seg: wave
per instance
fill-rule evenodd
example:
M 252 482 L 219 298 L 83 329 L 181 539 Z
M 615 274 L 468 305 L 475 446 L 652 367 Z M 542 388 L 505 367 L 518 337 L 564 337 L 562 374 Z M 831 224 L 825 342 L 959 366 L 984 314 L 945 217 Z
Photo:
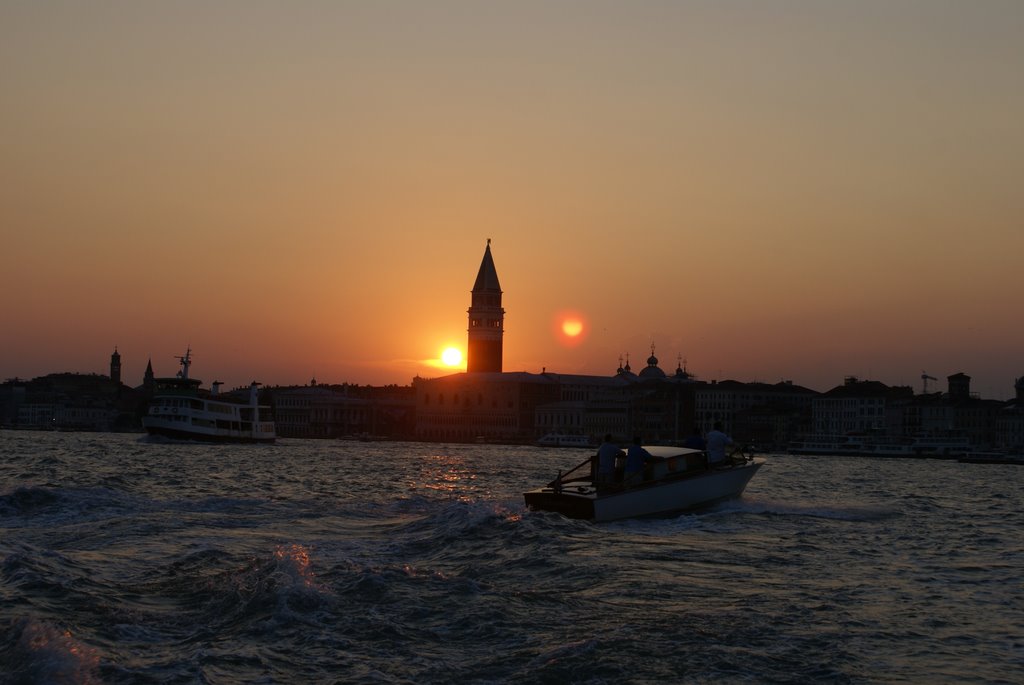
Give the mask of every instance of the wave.
M 897 515 L 897 511 L 892 507 L 851 504 L 797 504 L 751 499 L 739 499 L 723 503 L 709 510 L 705 515 L 711 517 L 732 514 L 753 514 L 777 516 L 790 516 L 816 518 L 846 521 L 872 521 L 883 520 Z
M 101 682 L 98 673 L 99 658 L 96 650 L 74 638 L 69 630 L 47 622 L 25 617 L 0 621 L 0 664 L 4 664 L 0 676 L 0 684 L 5 685 L 19 683 L 43 683 L 87 685 Z
M 427 510 L 425 514 L 402 525 L 396 532 L 404 536 L 409 544 L 415 546 L 425 545 L 432 547 L 443 546 L 458 549 L 479 549 L 482 543 L 491 543 L 497 537 L 507 540 L 524 532 L 519 524 L 523 518 L 523 509 L 492 500 L 453 500 Z
M 163 590 L 177 601 L 189 607 L 199 606 L 195 623 L 216 630 L 245 630 L 258 626 L 276 626 L 294 621 L 305 622 L 308 616 L 328 606 L 332 591 L 318 580 L 314 567 L 312 549 L 299 544 L 279 545 L 269 554 L 249 559 L 247 563 L 224 570 L 223 566 L 234 563 L 216 551 L 208 550 L 193 554 L 172 566 L 170 572 L 174 578 Z
M 0 495 L 0 516 L 28 516 L 40 511 L 48 509 L 61 502 L 63 497 L 60 488 L 35 486 L 21 486 L 8 494 Z

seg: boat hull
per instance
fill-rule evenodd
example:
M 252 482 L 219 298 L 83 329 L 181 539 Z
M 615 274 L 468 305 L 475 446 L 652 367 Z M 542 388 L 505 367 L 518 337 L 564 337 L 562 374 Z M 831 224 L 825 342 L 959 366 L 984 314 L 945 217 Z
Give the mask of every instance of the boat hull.
M 761 458 L 745 464 L 725 469 L 715 469 L 692 475 L 688 474 L 677 478 L 656 481 L 619 491 L 599 494 L 591 484 L 570 485 L 558 490 L 551 487 L 539 488 L 523 494 L 526 504 L 530 509 L 556 512 L 572 518 L 607 521 L 629 518 L 656 516 L 703 508 L 741 495 L 750 480 L 764 462 Z
M 272 433 L 243 434 L 237 431 L 223 430 L 204 431 L 184 429 L 177 427 L 169 426 L 158 420 L 150 420 L 148 417 L 142 421 L 148 434 L 175 440 L 195 441 L 213 443 L 226 443 L 245 444 L 262 443 L 269 444 L 275 442 L 276 435 Z
M 959 458 L 958 461 L 962 463 L 981 464 L 1000 464 L 1019 465 L 1024 466 L 1024 454 L 1006 454 L 992 453 L 988 454 L 980 453 L 972 453 Z

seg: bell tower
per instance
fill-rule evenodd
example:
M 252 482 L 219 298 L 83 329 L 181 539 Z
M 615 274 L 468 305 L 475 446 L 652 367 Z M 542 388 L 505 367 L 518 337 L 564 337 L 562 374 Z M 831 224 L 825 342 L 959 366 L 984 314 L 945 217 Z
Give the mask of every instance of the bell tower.
M 119 385 L 121 381 L 121 357 L 115 345 L 115 349 L 111 356 L 110 363 L 110 378 L 115 385 Z
M 471 306 L 468 311 L 469 324 L 467 354 L 467 372 L 502 372 L 502 355 L 504 310 L 501 305 L 502 293 L 490 249 L 489 238 L 471 295 Z

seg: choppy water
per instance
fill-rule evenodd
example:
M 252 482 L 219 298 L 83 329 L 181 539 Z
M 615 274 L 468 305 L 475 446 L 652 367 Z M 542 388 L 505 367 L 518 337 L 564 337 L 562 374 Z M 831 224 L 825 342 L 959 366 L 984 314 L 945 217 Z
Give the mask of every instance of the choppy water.
M 238 683 L 889 682 L 1023 682 L 1024 678 L 1024 469 L 1009 466 L 772 456 L 741 499 L 695 515 L 597 525 L 524 510 L 521 493 L 582 459 L 582 452 L 514 447 L 283 440 L 277 446 L 210 446 L 154 443 L 129 435 L 0 432 L 0 683 Z

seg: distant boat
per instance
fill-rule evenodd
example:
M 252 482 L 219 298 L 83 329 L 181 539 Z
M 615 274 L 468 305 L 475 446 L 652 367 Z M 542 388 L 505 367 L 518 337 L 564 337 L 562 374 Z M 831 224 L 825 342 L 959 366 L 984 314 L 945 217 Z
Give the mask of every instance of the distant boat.
M 964 463 L 987 464 L 999 464 L 1024 465 L 1024 453 L 1015 454 L 1004 452 L 973 452 L 959 458 L 958 461 Z
M 629 486 L 615 483 L 600 487 L 594 481 L 591 457 L 543 487 L 524 493 L 525 503 L 530 509 L 557 512 L 572 518 L 606 521 L 667 514 L 706 507 L 714 503 L 739 496 L 765 460 L 737 454 L 726 465 L 708 469 L 704 452 L 687 448 L 664 446 L 646 446 L 646 450 L 658 460 L 645 469 L 643 480 Z
M 547 447 L 566 447 L 583 448 L 596 447 L 588 436 L 572 434 L 552 433 L 548 433 L 537 440 L 537 445 Z
M 845 435 L 813 435 L 790 443 L 788 451 L 792 454 L 826 456 L 908 457 L 951 458 L 964 455 L 972 451 L 972 447 L 968 437 L 955 435 L 943 436 L 916 435 L 912 436 L 890 436 L 879 434 L 849 434 Z
M 858 456 L 864 454 L 865 446 L 863 438 L 859 436 L 841 435 L 813 435 L 801 440 L 791 442 L 788 451 L 792 454 L 798 454 L 828 456 Z
M 204 396 L 200 391 L 201 380 L 189 378 L 191 352 L 190 347 L 184 356 L 178 357 L 182 367 L 176 377 L 155 379 L 156 389 L 147 415 L 141 420 L 148 434 L 175 439 L 211 442 L 246 443 L 273 443 L 276 438 L 276 430 L 270 407 L 258 405 L 258 383 L 254 382 L 250 385 L 248 403 L 218 395 L 219 383 L 213 383 L 213 392 Z

